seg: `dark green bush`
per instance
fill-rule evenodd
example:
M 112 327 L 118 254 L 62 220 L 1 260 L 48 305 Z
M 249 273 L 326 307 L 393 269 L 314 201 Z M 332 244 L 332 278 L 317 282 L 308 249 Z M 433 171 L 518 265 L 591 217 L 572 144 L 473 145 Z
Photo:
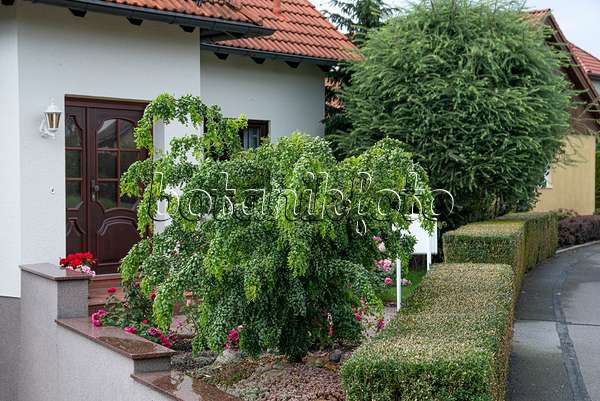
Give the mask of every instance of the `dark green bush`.
M 572 91 L 565 76 L 558 73 L 565 54 L 544 43 L 549 33 L 542 24 L 535 24 L 523 17 L 522 3 L 509 0 L 485 1 L 459 0 L 421 0 L 412 2 L 395 18 L 390 19 L 382 28 L 371 32 L 365 45 L 360 48 L 365 57 L 351 66 L 352 80 L 341 92 L 346 115 L 352 126 L 350 132 L 332 137 L 337 148 L 351 154 L 359 153 L 383 137 L 393 137 L 403 142 L 429 174 L 432 187 L 450 190 L 456 201 L 454 212 L 443 217 L 453 228 L 468 222 L 495 217 L 512 210 L 523 210 L 534 203 L 547 166 L 553 164 L 564 149 L 564 139 L 569 129 Z
M 497 401 L 504 400 L 514 299 L 514 274 L 510 265 L 470 264 L 443 264 L 434 266 L 424 280 L 421 286 L 410 299 L 402 314 L 396 316 L 380 336 L 358 348 L 353 355 L 342 367 L 343 384 L 349 401 L 390 401 L 394 400 L 461 401 Z
M 554 255 L 558 246 L 558 223 L 556 214 L 549 212 L 529 212 L 527 213 L 512 213 L 501 217 L 497 220 L 508 221 L 519 221 L 524 222 L 525 269 L 529 270 L 548 258 Z

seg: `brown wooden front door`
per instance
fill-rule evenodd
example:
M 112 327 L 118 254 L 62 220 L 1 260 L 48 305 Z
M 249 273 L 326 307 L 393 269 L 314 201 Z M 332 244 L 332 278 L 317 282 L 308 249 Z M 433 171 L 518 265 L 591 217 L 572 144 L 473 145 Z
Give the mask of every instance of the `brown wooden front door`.
M 135 148 L 133 130 L 137 122 L 142 116 L 145 104 L 88 100 L 67 98 L 65 110 L 66 217 L 66 253 L 90 251 L 97 259 L 96 273 L 101 274 L 116 273 L 121 260 L 139 239 L 136 227 L 136 199 L 120 196 L 119 179 L 123 172 L 135 161 L 146 157 L 145 152 Z

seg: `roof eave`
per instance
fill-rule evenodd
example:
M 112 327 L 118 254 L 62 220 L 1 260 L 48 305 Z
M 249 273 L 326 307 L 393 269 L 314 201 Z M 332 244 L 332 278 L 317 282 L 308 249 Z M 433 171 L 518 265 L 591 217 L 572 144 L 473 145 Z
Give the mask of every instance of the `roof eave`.
M 261 58 L 279 60 L 293 62 L 301 62 L 326 66 L 333 66 L 344 60 L 313 57 L 282 53 L 264 51 L 248 49 L 237 47 L 233 47 L 210 43 L 201 43 L 201 49 L 213 52 Z
M 101 13 L 161 22 L 181 25 L 198 27 L 205 30 L 228 32 L 242 34 L 246 37 L 251 37 L 269 35 L 276 30 L 245 22 L 231 21 L 215 18 L 197 16 L 180 13 L 133 6 L 115 3 L 111 3 L 100 0 L 31 0 L 31 2 L 64 7 L 72 9 Z

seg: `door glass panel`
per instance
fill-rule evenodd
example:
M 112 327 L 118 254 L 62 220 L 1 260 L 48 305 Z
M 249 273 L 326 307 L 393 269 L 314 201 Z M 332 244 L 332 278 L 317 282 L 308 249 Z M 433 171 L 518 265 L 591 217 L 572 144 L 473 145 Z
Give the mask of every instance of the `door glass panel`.
M 132 123 L 128 121 L 124 120 L 120 120 L 119 129 L 119 134 L 120 148 L 132 149 L 136 149 L 133 132 L 134 128 Z
M 81 131 L 77 125 L 76 121 L 74 116 L 69 116 L 66 122 L 65 133 L 65 145 L 68 147 L 77 147 L 81 146 Z
M 98 151 L 98 174 L 100 178 L 117 178 L 116 171 L 117 173 L 117 152 L 109 151 Z
M 117 204 L 117 182 L 101 182 L 99 184 L 98 201 L 102 204 L 105 209 L 115 208 Z
M 77 178 L 81 177 L 81 151 L 75 150 L 66 150 L 66 157 L 65 161 L 66 165 L 66 177 L 73 178 Z
M 66 181 L 66 202 L 67 208 L 76 208 L 80 204 L 81 200 L 81 181 Z
M 103 122 L 97 134 L 97 146 L 100 148 L 116 148 L 116 139 L 117 119 L 110 119 Z
M 121 202 L 120 206 L 124 208 L 134 209 L 137 201 L 137 198 L 126 196 L 121 196 Z
M 122 151 L 120 154 L 120 170 L 121 168 L 120 174 L 122 175 L 134 162 L 138 160 L 138 152 L 130 152 Z

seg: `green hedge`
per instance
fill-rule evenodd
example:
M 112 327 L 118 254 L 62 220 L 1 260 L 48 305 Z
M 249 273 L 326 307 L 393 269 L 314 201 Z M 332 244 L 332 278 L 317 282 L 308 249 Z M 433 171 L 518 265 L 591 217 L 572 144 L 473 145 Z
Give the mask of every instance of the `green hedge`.
M 394 400 L 451 401 L 504 401 L 512 319 L 515 295 L 513 270 L 510 265 L 468 264 L 441 264 L 433 267 L 409 301 L 402 313 L 395 316 L 386 329 L 375 339 L 359 347 L 341 369 L 342 378 L 348 401 L 390 401 Z
M 546 259 L 554 255 L 558 246 L 558 221 L 556 213 L 542 212 L 528 212 L 526 213 L 513 213 L 500 217 L 499 220 L 506 221 L 518 221 L 523 222 L 524 228 L 525 266 L 528 271 Z
M 486 221 L 488 222 L 475 223 L 463 226 L 456 230 L 445 233 L 443 237 L 443 243 L 444 259 L 446 263 L 482 263 L 507 264 L 512 266 L 516 275 L 515 288 L 519 290 L 522 277 L 526 269 L 525 244 L 525 236 L 524 223 L 519 221 Z

